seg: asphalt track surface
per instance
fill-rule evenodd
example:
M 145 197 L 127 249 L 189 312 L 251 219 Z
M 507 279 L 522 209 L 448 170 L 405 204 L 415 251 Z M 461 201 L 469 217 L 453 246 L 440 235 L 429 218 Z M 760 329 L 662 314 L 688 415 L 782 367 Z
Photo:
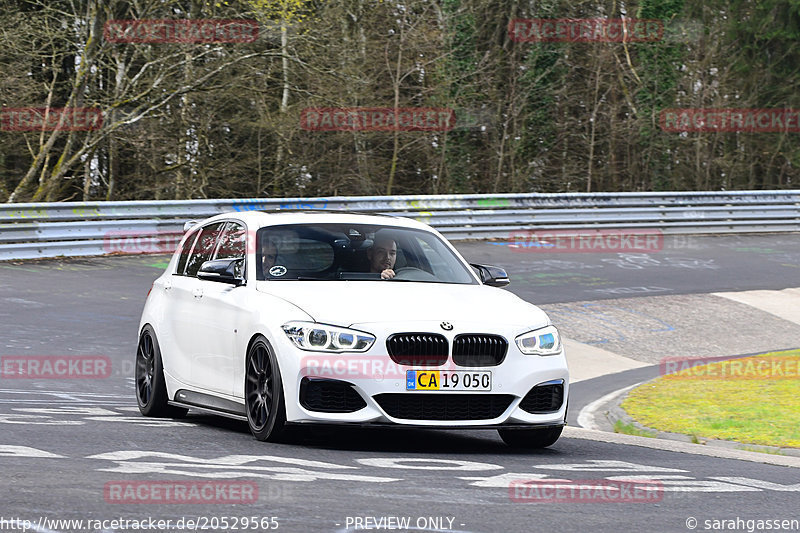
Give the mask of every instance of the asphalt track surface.
M 310 429 L 299 432 L 292 444 L 260 443 L 251 437 L 244 423 L 193 413 L 181 420 L 152 420 L 138 415 L 132 385 L 138 320 L 150 283 L 164 269 L 164 255 L 0 263 L 0 355 L 104 355 L 111 361 L 111 375 L 104 379 L 0 379 L 0 531 L 131 531 L 140 530 L 181 531 L 179 520 L 196 519 L 205 531 L 253 530 L 253 518 L 267 518 L 257 530 L 310 531 L 643 531 L 778 530 L 779 523 L 757 520 L 799 520 L 800 464 L 792 459 L 742 451 L 733 457 L 689 443 L 673 449 L 659 441 L 569 428 L 553 447 L 524 453 L 507 448 L 493 431 L 447 431 L 383 429 Z M 748 330 L 735 331 L 729 345 L 710 337 L 681 305 L 715 305 L 728 314 L 750 312 L 709 298 L 709 292 L 783 288 L 800 286 L 800 234 L 714 237 L 666 237 L 663 250 L 647 254 L 522 252 L 503 244 L 469 243 L 457 245 L 468 260 L 506 266 L 513 282 L 508 289 L 545 308 L 574 337 L 647 362 L 687 339 L 696 339 L 700 354 L 739 347 L 739 354 L 768 349 L 800 347 L 799 333 L 770 315 L 749 315 L 768 339 L 754 338 Z M 215 503 L 118 503 L 109 491 L 127 482 L 178 482 L 244 481 L 257 488 L 256 501 L 233 504 L 220 492 Z M 562 495 L 575 495 L 569 483 L 607 487 L 624 479 L 654 479 L 659 490 L 617 502 L 613 489 L 593 493 L 597 501 L 538 502 L 555 492 L 508 490 L 512 480 L 562 480 Z M 653 374 L 653 367 L 576 383 L 572 389 L 570 423 L 583 405 L 607 393 Z M 584 315 L 575 320 L 574 307 L 601 306 L 616 313 L 616 330 L 594 329 Z M 635 329 L 643 320 L 670 325 Z M 85 520 L 81 526 L 53 522 L 66 519 Z M 164 528 L 146 520 L 173 520 Z M 713 315 L 708 323 L 728 321 Z

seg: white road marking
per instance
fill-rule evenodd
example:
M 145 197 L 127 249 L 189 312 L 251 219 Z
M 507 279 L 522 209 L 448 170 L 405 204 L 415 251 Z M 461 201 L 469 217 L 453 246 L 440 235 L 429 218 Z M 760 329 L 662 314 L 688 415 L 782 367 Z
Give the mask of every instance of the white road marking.
M 355 474 L 318 471 L 294 467 L 282 466 L 243 466 L 173 463 L 156 463 L 135 462 L 131 463 L 119 463 L 119 466 L 111 468 L 101 468 L 97 471 L 130 474 L 167 474 L 216 479 L 227 479 L 240 477 L 249 478 L 263 478 L 277 481 L 310 482 L 320 480 L 352 481 L 359 482 L 388 482 L 401 481 L 402 479 Z M 197 471 L 197 469 L 206 469 L 206 471 Z
M 71 426 L 84 425 L 85 422 L 78 420 L 58 420 L 48 416 L 43 415 L 17 414 L 11 413 L 9 414 L 0 414 L 0 424 L 31 425 L 58 425 Z
M 474 476 L 468 477 L 459 477 L 459 479 L 471 481 L 470 485 L 474 486 L 490 488 L 508 488 L 513 481 L 521 482 L 522 481 L 533 481 L 547 479 L 553 481 L 567 481 L 569 480 L 558 478 L 549 478 L 548 474 L 524 473 L 505 473 L 494 476 L 486 477 L 478 477 Z
M 61 405 L 77 405 L 100 406 L 115 407 L 113 406 L 125 407 L 129 407 L 130 403 L 123 404 L 111 401 L 91 401 L 81 400 L 79 401 L 61 401 Z M 0 404 L 19 405 L 42 405 L 53 406 L 53 399 L 41 399 L 37 400 L 25 399 L 14 400 L 10 399 L 0 399 Z
M 661 482 L 663 492 L 757 492 L 762 490 L 758 488 L 750 487 L 725 483 L 719 481 L 699 480 L 688 476 L 672 475 L 637 475 L 635 476 L 613 476 L 605 478 L 614 481 L 631 481 L 654 482 Z
M 502 466 L 491 464 L 460 460 L 416 458 L 366 458 L 356 460 L 357 462 L 367 466 L 408 470 L 465 471 L 479 471 L 503 469 Z
M 37 449 L 32 447 L 12 445 L 0 445 L 0 457 L 21 457 L 44 458 L 64 458 L 64 456 Z
M 800 492 L 800 483 L 785 485 L 742 477 L 711 477 L 710 479 L 728 482 L 753 487 L 784 492 Z
M 69 393 L 52 393 L 52 395 L 61 400 L 76 401 L 81 401 L 81 399 L 77 398 L 71 394 Z
M 14 394 L 37 395 L 43 395 L 54 396 L 65 393 L 83 397 L 93 398 L 94 397 L 113 398 L 126 399 L 130 400 L 133 396 L 130 394 L 123 395 L 106 393 L 82 392 L 59 391 L 39 390 L 4 389 L 0 389 L 0 394 Z
M 585 463 L 565 464 L 546 464 L 534 465 L 535 468 L 547 470 L 558 470 L 582 472 L 689 472 L 686 470 L 669 468 L 636 464 L 623 461 L 611 460 L 590 460 Z
M 659 490 L 671 493 L 709 493 L 732 492 L 759 492 L 765 490 L 800 492 L 800 484 L 792 485 L 785 485 L 746 478 L 711 477 L 707 479 L 698 479 L 688 476 L 659 474 L 659 472 L 675 471 L 682 472 L 687 471 L 615 461 L 601 461 L 566 465 L 536 465 L 535 468 L 557 470 L 562 466 L 564 470 L 576 472 L 618 472 L 620 464 L 627 465 L 624 469 L 633 472 L 654 472 L 653 474 L 619 475 L 598 477 L 592 481 L 602 480 L 639 482 L 657 482 L 661 484 Z M 458 478 L 467 481 L 472 486 L 488 488 L 509 488 L 512 483 L 522 484 L 545 481 L 549 483 L 558 483 L 567 486 L 577 481 L 559 477 L 550 478 L 548 474 L 514 472 L 485 477 L 474 476 Z M 578 480 L 586 484 L 590 480 Z M 599 482 L 598 487 L 603 485 Z
M 401 481 L 401 479 L 366 475 L 313 470 L 291 466 L 263 466 L 252 464 L 263 461 L 277 463 L 281 465 L 299 465 L 317 469 L 352 470 L 358 467 L 287 457 L 254 455 L 231 455 L 209 459 L 159 452 L 131 450 L 118 451 L 88 456 L 87 459 L 103 459 L 116 462 L 117 467 L 99 468 L 98 471 L 131 474 L 172 474 L 217 479 L 223 479 L 240 477 L 261 478 L 282 481 L 306 482 L 320 480 L 354 481 L 361 482 L 386 482 Z M 150 462 L 134 460 L 147 457 L 170 459 L 177 462 Z
M 577 421 L 580 426 L 587 429 L 596 430 L 600 429 L 598 425 L 594 422 L 595 413 L 604 405 L 611 402 L 619 396 L 645 382 L 644 381 L 609 393 L 585 406 L 580 412 Z
M 83 406 L 64 406 L 56 408 L 14 408 L 13 411 L 46 415 L 59 415 L 63 414 L 68 415 L 99 416 L 107 415 L 114 416 L 119 416 L 117 412 L 99 407 Z
M 182 427 L 197 426 L 197 423 L 171 419 L 161 419 L 139 416 L 94 416 L 87 417 L 83 420 L 107 422 L 120 422 L 134 424 L 143 427 Z
M 346 469 L 355 469 L 359 467 L 341 465 L 325 462 L 288 457 L 265 455 L 231 455 L 210 459 L 201 458 L 190 456 L 157 451 L 127 450 L 122 450 L 88 456 L 87 459 L 99 459 L 115 461 L 127 461 L 145 458 L 154 458 L 169 459 L 177 461 L 183 461 L 188 464 L 205 465 L 222 465 L 237 466 L 260 461 L 266 461 L 317 468 Z
M 0 413 L 0 424 L 33 425 L 63 425 L 72 426 L 83 425 L 93 421 L 123 423 L 133 424 L 142 427 L 157 427 L 164 428 L 197 426 L 197 423 L 188 421 L 169 419 L 160 419 L 138 416 L 127 416 L 118 412 L 95 405 L 62 405 L 58 407 L 49 407 L 45 408 L 37 407 L 13 408 L 14 413 Z M 80 416 L 82 420 L 64 419 L 70 416 Z
M 163 452 L 132 450 L 122 450 L 86 456 L 87 459 L 115 461 L 116 467 L 98 468 L 97 471 L 133 474 L 172 474 L 213 479 L 248 478 L 262 478 L 280 481 L 304 482 L 322 480 L 369 482 L 396 482 L 404 479 L 349 473 L 360 467 L 288 457 L 265 455 L 229 455 L 209 459 Z M 783 484 L 742 477 L 712 476 L 704 480 L 682 475 L 666 475 L 662 472 L 688 472 L 684 470 L 613 460 L 589 460 L 582 463 L 532 465 L 541 472 L 509 472 L 488 476 L 457 476 L 472 486 L 487 488 L 508 488 L 512 482 L 519 483 L 545 481 L 567 486 L 576 480 L 553 476 L 540 470 L 553 471 L 614 473 L 625 472 L 625 474 L 602 477 L 597 480 L 659 482 L 663 491 L 670 493 L 716 493 L 772 491 L 781 492 L 800 492 L 800 484 Z M 355 460 L 363 465 L 378 468 L 421 469 L 404 463 L 411 461 L 433 463 L 438 462 L 460 463 L 458 467 L 448 469 L 459 471 L 480 471 L 504 469 L 501 465 L 474 462 L 431 459 L 387 458 L 376 458 L 371 461 Z M 25 446 L 0 445 L 0 457 L 67 458 L 53 453 Z M 145 458 L 153 458 L 171 460 L 160 462 L 138 460 Z M 279 463 L 275 465 L 256 464 L 261 462 Z M 427 464 L 423 469 L 436 468 Z

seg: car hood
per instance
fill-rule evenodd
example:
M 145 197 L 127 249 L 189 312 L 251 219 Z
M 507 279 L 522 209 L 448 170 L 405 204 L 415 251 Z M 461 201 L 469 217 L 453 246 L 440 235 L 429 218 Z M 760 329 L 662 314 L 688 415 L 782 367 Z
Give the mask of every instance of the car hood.
M 381 322 L 404 322 L 415 321 L 482 322 L 487 324 L 500 324 L 504 326 L 540 327 L 550 323 L 544 311 L 505 290 L 482 285 L 472 285 L 379 281 L 259 281 L 256 287 L 258 291 L 274 295 L 299 307 L 318 322 L 344 326 Z

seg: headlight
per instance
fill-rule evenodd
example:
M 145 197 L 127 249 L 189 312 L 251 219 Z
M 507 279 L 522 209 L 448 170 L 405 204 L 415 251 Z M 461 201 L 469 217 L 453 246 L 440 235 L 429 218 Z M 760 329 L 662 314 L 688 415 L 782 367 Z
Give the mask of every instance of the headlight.
M 522 353 L 528 355 L 542 355 L 540 356 L 554 355 L 560 352 L 561 348 L 560 336 L 555 326 L 550 325 L 518 336 L 515 340 L 517 345 Z
M 306 322 L 290 322 L 282 326 L 282 328 L 291 341 L 299 348 L 304 350 L 326 352 L 340 352 L 345 351 L 362 352 L 368 350 L 375 341 L 375 337 L 371 334 L 355 330 L 322 324 Z

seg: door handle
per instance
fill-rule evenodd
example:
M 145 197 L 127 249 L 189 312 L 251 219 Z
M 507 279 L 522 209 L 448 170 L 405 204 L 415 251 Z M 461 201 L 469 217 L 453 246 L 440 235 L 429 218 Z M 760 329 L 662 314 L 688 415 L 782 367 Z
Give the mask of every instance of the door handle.
M 202 288 L 197 288 L 193 289 L 193 294 L 195 298 L 202 298 L 203 294 L 203 292 Z
M 170 280 L 168 280 L 164 282 L 164 290 L 169 290 L 172 288 L 172 284 Z

